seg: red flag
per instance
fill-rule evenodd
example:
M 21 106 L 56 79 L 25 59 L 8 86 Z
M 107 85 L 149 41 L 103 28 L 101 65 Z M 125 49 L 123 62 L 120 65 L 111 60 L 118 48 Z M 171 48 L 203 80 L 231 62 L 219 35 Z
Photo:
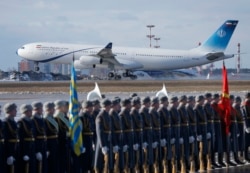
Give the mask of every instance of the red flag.
M 229 92 L 227 76 L 227 71 L 225 67 L 224 63 L 223 61 L 222 77 L 222 81 L 223 85 L 222 86 L 222 91 L 221 100 L 219 106 L 221 110 L 221 115 L 224 121 L 225 127 L 225 131 L 227 136 L 229 134 L 229 130 L 231 121 L 230 122 L 231 108 L 229 96 Z

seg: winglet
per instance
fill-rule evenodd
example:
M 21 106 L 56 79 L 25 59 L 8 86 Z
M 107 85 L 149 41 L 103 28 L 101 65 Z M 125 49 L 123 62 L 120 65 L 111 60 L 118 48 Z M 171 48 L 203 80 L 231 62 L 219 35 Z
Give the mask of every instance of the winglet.
M 112 42 L 111 42 L 107 44 L 105 48 L 108 49 L 112 49 Z

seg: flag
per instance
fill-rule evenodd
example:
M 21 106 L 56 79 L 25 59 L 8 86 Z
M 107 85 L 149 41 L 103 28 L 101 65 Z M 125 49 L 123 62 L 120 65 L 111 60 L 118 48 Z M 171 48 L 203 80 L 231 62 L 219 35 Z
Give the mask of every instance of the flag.
M 229 90 L 227 76 L 227 70 L 226 70 L 224 62 L 223 61 L 222 78 L 222 93 L 220 102 L 219 107 L 221 111 L 221 115 L 224 121 L 225 127 L 225 131 L 227 136 L 229 134 L 229 130 L 231 121 L 230 122 L 231 108 L 229 94 Z
M 77 92 L 76 83 L 76 73 L 74 67 L 74 66 L 72 63 L 71 72 L 70 93 L 69 109 L 70 119 L 70 132 L 71 142 L 74 153 L 78 156 L 80 155 L 83 149 L 82 134 L 82 124 L 80 119 L 78 115 L 79 107 Z

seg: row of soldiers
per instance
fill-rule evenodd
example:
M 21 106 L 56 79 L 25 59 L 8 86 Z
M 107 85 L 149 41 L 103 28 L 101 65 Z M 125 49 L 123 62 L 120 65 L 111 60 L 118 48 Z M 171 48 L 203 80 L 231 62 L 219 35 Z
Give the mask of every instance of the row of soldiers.
M 240 97 L 230 96 L 231 110 L 229 134 L 226 130 L 225 118 L 219 107 L 220 95 L 207 93 L 206 95 L 173 97 L 169 98 L 165 96 L 152 98 L 148 97 L 141 99 L 135 94 L 128 98 L 122 100 L 118 97 L 111 99 L 104 99 L 101 105 L 99 100 L 83 102 L 79 115 L 82 125 L 83 150 L 79 157 L 72 151 L 69 131 L 70 127 L 68 116 L 68 102 L 64 101 L 48 102 L 44 103 L 38 102 L 20 105 L 21 118 L 16 122 L 17 106 L 13 103 L 4 104 L 5 119 L 0 122 L 0 172 L 50 173 L 91 172 L 113 172 L 117 173 L 122 172 L 170 172 L 174 173 L 178 171 L 184 172 L 210 169 L 227 166 L 233 166 L 250 161 L 248 153 L 250 129 L 250 93 L 247 93 L 243 104 Z M 234 155 L 234 163 L 230 159 L 230 152 Z M 215 160 L 215 152 L 219 158 Z

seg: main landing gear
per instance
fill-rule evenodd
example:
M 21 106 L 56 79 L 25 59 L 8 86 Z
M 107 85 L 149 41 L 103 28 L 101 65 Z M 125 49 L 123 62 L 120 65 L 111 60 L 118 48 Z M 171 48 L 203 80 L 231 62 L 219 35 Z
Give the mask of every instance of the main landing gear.
M 122 77 L 123 75 L 124 78 L 131 77 L 129 78 L 133 80 L 137 79 L 137 76 L 135 75 L 130 71 L 126 70 L 126 72 L 122 73 L 122 76 L 121 75 L 121 74 L 120 74 L 115 71 L 110 72 L 108 73 L 108 77 L 111 81 L 113 79 L 116 80 L 120 80 Z
M 34 69 L 35 71 L 39 71 L 40 70 L 38 62 L 34 62 Z

